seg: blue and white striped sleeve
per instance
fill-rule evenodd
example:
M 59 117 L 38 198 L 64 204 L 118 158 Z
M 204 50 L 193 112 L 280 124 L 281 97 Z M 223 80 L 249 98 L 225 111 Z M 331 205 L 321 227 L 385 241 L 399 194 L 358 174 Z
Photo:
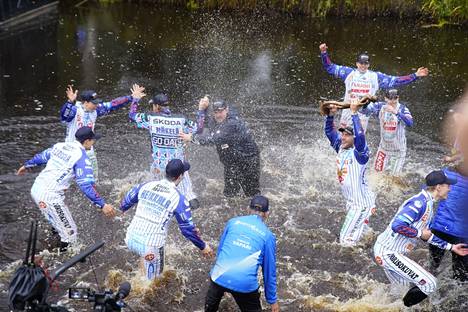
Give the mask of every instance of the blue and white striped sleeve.
M 142 183 L 134 186 L 128 191 L 122 200 L 120 206 L 120 210 L 124 212 L 128 210 L 133 206 L 138 203 L 139 198 L 138 197 L 140 190 L 146 183 Z
M 205 249 L 206 244 L 200 237 L 193 222 L 191 212 L 188 201 L 181 195 L 180 196 L 179 203 L 177 207 L 174 212 L 174 214 L 178 223 L 181 233 L 188 239 L 197 247 L 201 250 Z
M 81 190 L 88 198 L 88 199 L 101 208 L 105 205 L 105 201 L 99 194 L 96 189 L 94 176 L 93 173 L 93 168 L 91 162 L 83 150 L 83 155 L 75 164 L 73 168 L 75 176 L 76 182 Z
M 404 206 L 397 214 L 392 223 L 392 230 L 397 233 L 411 238 L 414 237 L 421 237 L 422 232 L 413 226 L 412 224 L 420 220 L 424 214 L 426 210 L 426 202 L 417 198 L 408 201 Z M 422 205 L 417 204 L 418 202 Z M 422 207 L 415 207 L 420 206 Z
M 46 164 L 50 158 L 51 154 L 52 148 L 48 148 L 42 152 L 37 154 L 31 159 L 25 162 L 24 166 L 27 168 L 29 168 L 41 165 Z

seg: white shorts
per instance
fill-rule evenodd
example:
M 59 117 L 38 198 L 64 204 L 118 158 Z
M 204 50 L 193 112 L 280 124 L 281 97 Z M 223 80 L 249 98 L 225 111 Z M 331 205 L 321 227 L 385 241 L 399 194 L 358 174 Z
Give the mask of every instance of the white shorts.
M 145 245 L 138 241 L 127 235 L 125 241 L 129 250 L 141 256 L 144 264 L 145 271 L 145 275 L 148 280 L 152 280 L 153 279 L 161 274 L 164 268 L 164 246 L 160 247 L 150 246 Z
M 60 236 L 62 242 L 72 243 L 76 242 L 77 236 L 77 227 L 68 208 L 64 202 L 64 196 L 63 194 L 42 190 L 41 187 L 34 183 L 31 192 L 31 196 L 48 222 L 53 226 Z
M 418 264 L 401 253 L 396 253 L 388 250 L 377 242 L 374 246 L 374 254 L 376 263 L 383 267 L 385 273 L 390 282 L 410 286 L 414 285 L 427 295 L 435 291 L 437 287 L 437 279 Z

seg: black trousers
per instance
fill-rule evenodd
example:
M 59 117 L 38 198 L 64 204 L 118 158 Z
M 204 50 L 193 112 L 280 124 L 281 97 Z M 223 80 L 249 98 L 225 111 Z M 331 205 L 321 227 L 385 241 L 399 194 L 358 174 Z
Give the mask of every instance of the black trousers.
M 453 278 L 462 281 L 468 281 L 468 256 L 463 257 L 456 254 L 452 252 L 452 260 Z M 435 271 L 440 265 L 445 254 L 446 250 L 441 249 L 433 245 L 429 245 L 430 256 L 431 270 Z M 467 239 L 463 239 L 435 230 L 431 230 L 435 235 L 439 237 L 452 244 L 463 243 L 468 243 Z
M 260 187 L 259 183 L 260 175 L 260 159 L 259 154 L 251 157 L 245 158 L 240 160 L 232 161 L 228 163 L 224 163 L 224 195 L 228 197 L 239 195 L 241 187 L 247 197 L 251 197 L 260 193 Z
M 205 312 L 214 312 L 218 311 L 219 305 L 222 298 L 225 292 L 231 293 L 237 304 L 242 312 L 261 312 L 262 310 L 260 302 L 260 294 L 258 290 L 248 293 L 244 293 L 236 292 L 221 286 L 217 284 L 210 280 L 210 285 L 206 295 L 205 304 Z

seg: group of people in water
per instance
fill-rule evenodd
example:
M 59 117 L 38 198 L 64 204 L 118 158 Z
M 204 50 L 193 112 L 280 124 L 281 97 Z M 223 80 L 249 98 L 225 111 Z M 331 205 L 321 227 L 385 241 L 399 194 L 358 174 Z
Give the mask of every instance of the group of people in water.
M 196 122 L 173 112 L 168 94 L 158 93 L 149 101 L 153 110 L 139 113 L 139 101 L 146 96 L 144 87 L 134 84 L 130 94 L 104 103 L 93 90 L 79 92 L 70 85 L 66 91 L 67 100 L 60 111 L 61 121 L 67 125 L 66 139 L 26 161 L 16 174 L 23 175 L 31 167 L 46 165 L 33 184 L 31 191 L 32 198 L 52 228 L 52 235 L 57 238 L 59 250 L 64 251 L 77 241 L 77 227 L 65 202 L 64 193 L 74 178 L 84 195 L 108 217 L 113 217 L 117 210 L 97 193 L 98 165 L 94 143 L 101 137 L 93 131 L 97 118 L 130 104 L 128 119 L 138 127 L 149 131 L 152 145 L 152 161 L 150 169 L 154 176 L 154 180 L 133 186 L 125 195 L 118 210 L 124 212 L 136 205 L 136 211 L 126 233 L 125 241 L 129 249 L 141 257 L 141 271 L 150 281 L 160 275 L 164 268 L 164 247 L 170 220 L 175 217 L 182 234 L 196 246 L 207 257 L 214 257 L 214 251 L 202 237 L 192 218 L 192 211 L 201 206 L 189 176 L 190 164 L 186 161 L 185 148 L 191 142 L 203 145 L 214 145 L 224 168 L 224 196 L 231 197 L 242 193 L 252 198 L 249 206 L 251 215 L 229 219 L 218 246 L 215 264 L 210 274 L 210 285 L 206 296 L 205 311 L 216 311 L 224 292 L 231 293 L 242 311 L 261 311 L 257 270 L 262 267 L 266 300 L 275 312 L 279 310 L 276 288 L 276 239 L 265 223 L 270 209 L 268 198 L 260 194 L 260 153 L 254 138 L 234 107 L 221 100 L 212 102 L 206 96 L 199 100 Z M 375 197 L 366 179 L 367 165 L 371 155 L 365 135 L 370 116 L 376 117 L 380 124 L 380 144 L 375 155 L 374 170 L 399 177 L 405 162 L 407 148 L 405 128 L 414 125 L 409 107 L 400 102 L 397 88 L 429 74 L 428 68 L 420 67 L 415 73 L 404 76 L 393 76 L 369 70 L 370 57 L 366 52 L 357 56 L 355 68 L 333 64 L 329 57 L 327 44 L 319 45 L 323 66 L 328 73 L 344 81 L 346 89 L 344 99 L 351 108 L 342 110 L 338 128 L 334 119 L 339 107 L 331 105 L 325 118 L 325 133 L 337 155 L 336 162 L 337 178 L 346 202 L 346 216 L 338 239 L 343 247 L 354 247 L 368 231 L 372 215 L 376 212 Z M 460 194 L 467 194 L 468 178 L 456 171 L 446 169 L 431 171 L 425 178 L 427 188 L 403 203 L 385 231 L 378 237 L 374 247 L 375 260 L 383 269 L 391 282 L 413 286 L 402 300 L 407 307 L 420 302 L 436 289 L 437 278 L 405 255 L 415 247 L 417 240 L 423 240 L 442 250 L 449 250 L 460 258 L 454 261 L 455 275 L 462 280 L 468 279 L 468 233 L 447 216 L 461 209 Z M 431 228 L 437 200 L 442 201 L 448 211 L 437 229 Z M 385 101 L 372 103 L 363 107 L 357 102 L 364 96 L 375 96 L 380 89 L 386 90 Z M 440 263 L 441 252 L 431 249 L 437 255 Z M 450 224 L 452 231 L 446 231 L 446 223 Z

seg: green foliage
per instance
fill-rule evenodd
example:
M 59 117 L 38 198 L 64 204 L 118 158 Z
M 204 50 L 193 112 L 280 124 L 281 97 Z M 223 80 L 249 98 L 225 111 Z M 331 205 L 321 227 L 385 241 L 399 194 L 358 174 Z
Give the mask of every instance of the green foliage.
M 433 18 L 438 22 L 437 26 L 442 26 L 450 22 L 454 23 L 465 23 L 468 19 L 468 0 L 423 0 L 422 11 L 423 13 L 427 14 Z

